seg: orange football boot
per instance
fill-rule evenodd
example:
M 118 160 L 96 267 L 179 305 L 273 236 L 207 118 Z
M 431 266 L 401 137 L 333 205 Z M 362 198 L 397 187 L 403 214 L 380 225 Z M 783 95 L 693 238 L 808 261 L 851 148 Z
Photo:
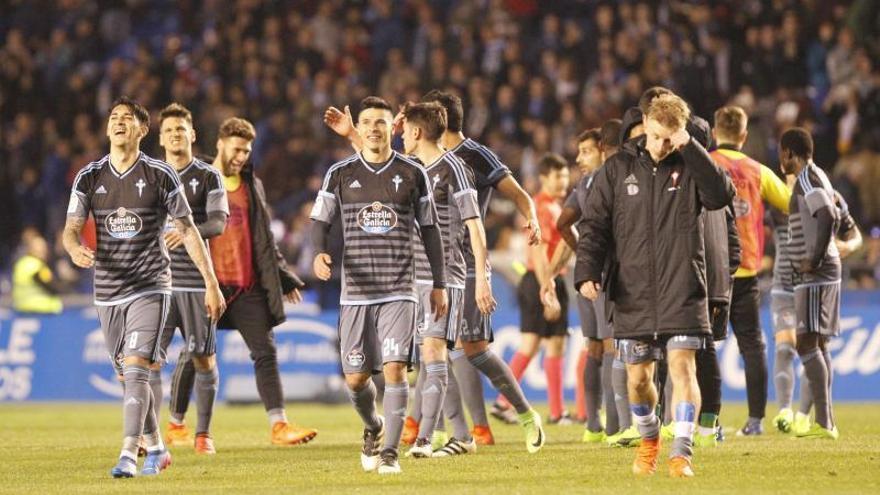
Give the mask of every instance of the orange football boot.
M 678 456 L 670 458 L 668 465 L 670 478 L 689 478 L 694 476 L 695 474 L 692 467 L 690 458 L 682 456 Z
M 655 474 L 657 467 L 657 459 L 660 447 L 660 437 L 653 439 L 643 439 L 637 450 L 637 454 L 632 467 L 633 474 L 646 476 Z
M 198 433 L 195 437 L 194 445 L 196 454 L 202 454 L 211 455 L 216 454 L 216 451 L 212 437 L 207 433 Z
M 280 421 L 273 424 L 271 432 L 271 443 L 275 445 L 294 445 L 306 443 L 312 440 L 317 434 L 317 430 L 309 428 L 300 427 L 283 421 Z
M 475 425 L 471 432 L 472 435 L 478 445 L 495 445 L 495 440 L 491 430 L 488 425 Z
M 169 421 L 165 436 L 165 443 L 169 446 L 187 446 L 192 445 L 193 439 L 192 435 L 185 424 L 176 424 Z

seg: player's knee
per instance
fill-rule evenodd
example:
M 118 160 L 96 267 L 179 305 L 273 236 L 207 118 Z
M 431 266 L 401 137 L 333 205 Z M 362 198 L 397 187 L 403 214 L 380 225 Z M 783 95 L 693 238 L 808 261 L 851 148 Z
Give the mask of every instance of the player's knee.
M 797 339 L 796 334 L 794 330 L 782 330 L 775 333 L 774 339 L 777 346 L 780 344 L 787 343 L 793 345 L 795 344 Z
M 196 370 L 201 372 L 210 371 L 216 366 L 216 360 L 215 355 L 211 355 L 207 356 L 192 356 L 192 362 Z
M 593 359 L 598 360 L 602 358 L 605 351 L 604 346 L 601 340 L 588 339 L 587 348 L 588 356 Z
M 605 356 L 613 358 L 616 354 L 616 350 L 614 346 L 614 342 L 612 338 L 602 339 L 603 352 Z
M 422 357 L 423 361 L 427 362 L 446 361 L 446 342 L 444 339 L 430 338 L 425 338 L 421 347 Z
M 406 363 L 400 362 L 390 362 L 383 365 L 383 373 L 386 383 L 403 383 L 406 379 Z
M 462 341 L 461 346 L 465 353 L 468 357 L 483 353 L 488 349 L 488 342 L 483 340 L 483 341 L 472 342 L 468 342 Z
M 123 361 L 124 365 L 132 366 L 132 365 L 136 366 L 140 366 L 150 368 L 152 368 L 153 363 L 148 359 L 140 356 L 136 356 L 132 355 L 134 356 L 129 356 L 125 357 Z
M 350 374 L 345 374 L 345 379 L 347 387 L 351 390 L 356 391 L 363 389 L 367 384 L 370 378 L 370 374 L 366 373 L 352 373 Z
M 819 348 L 819 339 L 817 334 L 806 334 L 798 338 L 796 344 L 796 348 L 799 356 L 803 356 L 809 354 L 813 352 Z

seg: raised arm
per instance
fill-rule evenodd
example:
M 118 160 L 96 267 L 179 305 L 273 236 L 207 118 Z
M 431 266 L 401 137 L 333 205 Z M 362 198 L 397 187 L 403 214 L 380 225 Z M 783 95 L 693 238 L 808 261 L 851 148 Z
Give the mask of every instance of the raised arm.
M 735 195 L 735 190 L 732 182 L 724 170 L 717 166 L 706 151 L 694 138 L 689 137 L 679 149 L 686 166 L 690 172 L 696 185 L 700 202 L 706 209 L 715 210 L 723 208 L 729 204 Z
M 508 175 L 498 183 L 497 188 L 504 196 L 513 201 L 517 209 L 527 222 L 528 244 L 535 245 L 541 240 L 541 232 L 534 203 L 528 194 L 512 176 Z

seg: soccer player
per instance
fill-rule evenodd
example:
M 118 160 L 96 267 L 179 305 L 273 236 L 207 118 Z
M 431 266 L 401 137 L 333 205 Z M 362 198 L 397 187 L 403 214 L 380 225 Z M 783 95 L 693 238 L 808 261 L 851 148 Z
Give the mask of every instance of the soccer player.
M 334 261 L 328 253 L 327 238 L 331 224 L 339 218 L 343 226 L 344 249 L 341 262 L 343 275 L 339 322 L 341 359 L 350 398 L 365 425 L 361 463 L 364 470 L 387 474 L 401 473 L 397 450 L 403 426 L 408 397 L 406 376 L 416 324 L 418 299 L 415 288 L 413 233 L 418 224 L 432 274 L 432 286 L 428 304 L 436 322 L 446 315 L 448 306 L 444 254 L 430 182 L 422 166 L 391 149 L 393 113 L 387 102 L 377 97 L 367 97 L 361 103 L 357 127 L 363 146 L 362 151 L 334 165 L 328 170 L 312 211 L 313 227 L 312 238 L 317 254 L 313 262 L 315 275 L 322 280 L 329 279 Z M 382 371 L 385 379 L 384 419 L 376 413 L 376 390 L 370 374 Z
M 804 368 L 815 409 L 815 422 L 807 431 L 797 431 L 796 436 L 802 438 L 820 438 L 837 439 L 839 434 L 834 421 L 831 403 L 831 360 L 827 345 L 829 338 L 839 333 L 840 292 L 841 265 L 837 245 L 832 241 L 840 220 L 838 209 L 834 206 L 834 192 L 826 175 L 812 160 L 813 142 L 809 133 L 801 128 L 791 128 L 781 135 L 779 145 L 780 166 L 784 173 L 798 177 L 792 192 L 789 208 L 789 250 L 794 266 L 794 287 L 797 340 L 796 347 Z
M 196 454 L 216 454 L 210 431 L 210 424 L 219 383 L 219 375 L 216 364 L 216 323 L 205 316 L 203 306 L 205 287 L 194 264 L 182 248 L 182 236 L 171 224 L 163 235 L 171 257 L 172 295 L 161 347 L 165 351 L 173 338 L 175 328 L 179 328 L 184 339 L 185 346 L 178 361 L 191 359 L 195 369 L 195 386 L 198 417 L 194 442 Z M 165 159 L 177 172 L 199 233 L 203 239 L 214 238 L 223 232 L 229 212 L 226 193 L 219 170 L 193 156 L 192 146 L 196 138 L 191 112 L 179 103 L 171 103 L 160 112 L 160 144 L 165 150 Z M 166 439 L 170 446 L 192 444 L 193 440 L 184 427 L 184 417 L 173 412 Z M 162 395 L 161 372 L 155 368 L 151 373 L 151 386 L 154 393 L 157 419 Z
M 298 426 L 288 421 L 284 404 L 284 396 L 278 365 L 273 327 L 285 321 L 284 301 L 295 304 L 302 300 L 300 290 L 305 285 L 287 265 L 279 251 L 269 226 L 270 217 L 262 183 L 254 174 L 249 159 L 256 132 L 250 121 L 233 116 L 221 122 L 216 145 L 217 154 L 211 165 L 221 173 L 230 212 L 227 225 L 223 233 L 211 239 L 210 253 L 228 308 L 218 325 L 218 329 L 238 329 L 253 359 L 257 389 L 267 414 L 270 426 L 270 442 L 275 445 L 296 445 L 311 441 L 318 434 L 315 429 Z M 192 360 L 178 363 L 173 376 L 171 406 L 172 415 L 169 430 L 176 438 L 188 435 L 183 422 L 194 382 Z
M 479 444 L 494 444 L 494 439 L 488 426 L 481 380 L 477 370 L 489 379 L 493 386 L 514 405 L 513 411 L 496 403 L 492 406 L 492 415 L 501 420 L 513 424 L 519 422 L 526 428 L 527 437 L 532 439 L 530 450 L 538 451 L 544 440 L 539 418 L 522 395 L 520 388 L 504 362 L 488 349 L 488 343 L 493 340 L 491 319 L 481 314 L 475 302 L 476 273 L 474 256 L 470 251 L 470 245 L 465 243 L 465 257 L 468 269 L 464 314 L 465 321 L 455 349 L 451 352 L 455 377 L 460 385 L 461 394 L 474 422 L 473 434 Z M 453 151 L 473 171 L 482 217 L 486 217 L 493 192 L 497 190 L 513 203 L 526 222 L 525 228 L 530 246 L 536 245 L 542 237 L 534 202 L 512 175 L 508 167 L 486 146 L 463 135 L 464 113 L 461 99 L 453 93 L 433 90 L 423 96 L 422 101 L 436 101 L 446 109 L 448 125 L 441 142 L 444 148 Z
M 198 270 L 205 285 L 204 303 L 209 317 L 215 322 L 226 308 L 204 244 L 195 225 L 177 174 L 167 163 L 147 157 L 138 147 L 149 130 L 149 114 L 140 104 L 124 96 L 111 105 L 106 132 L 110 142 L 110 153 L 100 160 L 89 164 L 78 173 L 73 184 L 63 236 L 63 243 L 74 264 L 83 268 L 95 267 L 95 301 L 109 356 L 123 383 L 123 446 L 118 462 L 110 471 L 113 478 L 133 477 L 137 470 L 136 462 L 139 438 L 143 435 L 147 445 L 147 456 L 141 471 L 141 475 L 155 475 L 170 465 L 171 457 L 162 441 L 152 403 L 155 399 L 149 385 L 150 366 L 160 360 L 160 346 L 172 285 L 168 254 L 161 236 L 168 216 L 172 219 L 186 250 Z M 94 252 L 80 243 L 80 234 L 90 212 L 97 223 L 97 246 Z
M 748 117 L 742 108 L 735 106 L 725 106 L 715 112 L 712 133 L 718 145 L 718 149 L 710 153 L 716 164 L 728 171 L 736 189 L 736 195 L 733 202 L 741 248 L 740 266 L 735 273 L 730 310 L 730 323 L 745 364 L 746 386 L 750 417 L 736 435 L 759 435 L 763 433 L 762 421 L 766 410 L 768 380 L 765 338 L 760 323 L 760 294 L 757 275 L 760 269 L 764 250 L 764 201 L 783 214 L 788 214 L 790 191 L 786 186 L 770 169 L 740 152 L 748 137 Z M 793 349 L 793 342 L 780 341 L 778 346 L 784 351 Z M 714 428 L 714 418 L 706 418 L 705 422 L 701 420 L 701 426 Z
M 509 423 L 521 422 L 526 430 L 526 438 L 531 440 L 528 450 L 537 452 L 544 440 L 539 417 L 533 413 L 518 384 L 504 361 L 489 350 L 488 344 L 492 339 L 491 319 L 481 314 L 476 304 L 475 289 L 476 268 L 474 258 L 469 249 L 469 244 L 465 243 L 465 258 L 468 270 L 465 292 L 464 318 L 465 322 L 454 349 L 450 353 L 454 378 L 460 386 L 461 395 L 475 424 L 471 433 L 479 445 L 494 445 L 494 438 L 489 428 L 483 395 L 482 382 L 477 370 L 488 378 L 493 385 L 511 401 L 518 416 L 508 409 L 499 406 L 493 407 L 493 416 Z M 534 205 L 530 197 L 512 176 L 509 170 L 489 148 L 463 135 L 463 109 L 461 99 L 454 94 L 433 90 L 422 97 L 423 102 L 435 101 L 443 105 L 447 113 L 447 129 L 440 142 L 444 149 L 453 151 L 473 171 L 482 217 L 486 215 L 492 194 L 495 189 L 514 202 L 518 211 L 525 217 L 529 244 L 536 244 L 541 236 Z M 338 133 L 349 138 L 356 146 L 361 137 L 355 132 L 347 106 L 344 113 L 332 107 L 325 114 L 325 122 Z M 446 403 L 452 403 L 449 390 Z
M 696 376 L 695 352 L 706 345 L 710 330 L 706 292 L 701 214 L 704 209 L 721 209 L 733 199 L 734 189 L 724 172 L 714 164 L 706 151 L 685 129 L 690 113 L 686 103 L 676 95 L 662 95 L 653 99 L 644 120 L 645 136 L 630 140 L 596 173 L 584 214 L 583 235 L 579 238 L 575 282 L 582 296 L 595 301 L 598 296 L 606 261 L 613 249 L 612 263 L 604 287 L 614 306 L 614 336 L 627 367 L 630 404 L 643 437 L 632 470 L 637 475 L 655 474 L 660 442 L 660 422 L 656 414 L 657 390 L 653 383 L 654 363 L 665 351 L 674 387 L 675 437 L 670 455 L 669 473 L 673 478 L 694 476 L 691 459 L 695 416 L 701 404 Z
M 544 363 L 550 412 L 549 422 L 553 424 L 572 424 L 571 420 L 563 406 L 562 381 L 563 356 L 568 329 L 568 297 L 563 278 L 550 272 L 550 261 L 557 246 L 562 237 L 557 229 L 556 224 L 569 183 L 569 171 L 567 162 L 559 155 L 547 154 L 540 159 L 538 166 L 541 189 L 533 198 L 538 214 L 542 236 L 541 243 L 529 248 L 527 262 L 527 271 L 520 281 L 517 297 L 520 309 L 521 331 L 521 344 L 509 363 L 515 377 L 519 381 L 542 343 L 545 351 Z
M 595 304 L 585 298 L 577 297 L 577 303 L 585 342 L 578 361 L 578 382 L 576 393 L 579 420 L 587 424 L 582 438 L 585 443 L 601 442 L 612 436 L 615 443 L 625 437 L 627 443 L 638 438 L 637 429 L 633 427 L 625 390 L 620 404 L 616 401 L 613 386 L 615 352 L 611 330 L 605 310 L 604 293 Z M 569 196 L 557 221 L 557 227 L 564 241 L 556 250 L 551 261 L 550 272 L 555 275 L 570 259 L 576 249 L 577 239 L 574 225 L 579 224 L 595 170 L 618 150 L 621 121 L 613 118 L 600 128 L 585 131 L 578 138 L 578 154 L 576 160 L 583 176 Z M 599 417 L 600 399 L 604 391 L 606 422 L 604 432 Z M 625 369 L 620 362 L 618 368 L 625 386 Z
M 421 422 L 415 443 L 408 455 L 416 457 L 442 457 L 476 452 L 476 443 L 469 431 L 463 413 L 450 417 L 455 433 L 442 448 L 432 453 L 431 441 L 434 425 L 442 411 L 447 381 L 447 341 L 454 342 L 463 321 L 462 314 L 466 276 L 466 268 L 463 252 L 465 234 L 469 232 L 477 267 L 476 303 L 482 314 L 489 315 L 496 306 L 488 281 L 486 242 L 471 172 L 454 153 L 443 151 L 438 142 L 446 128 L 446 111 L 439 103 L 431 102 L 406 106 L 403 112 L 403 142 L 405 152 L 417 158 L 424 166 L 432 187 L 445 254 L 449 310 L 446 316 L 435 322 L 430 314 L 431 270 L 421 243 L 416 242 L 416 283 L 424 319 L 418 327 L 417 343 L 421 345 L 421 357 L 426 372 L 421 394 Z
M 808 378 L 802 372 L 801 376 L 800 393 L 801 403 L 798 411 L 793 413 L 791 408 L 795 378 L 794 356 L 780 355 L 779 343 L 780 337 L 793 344 L 796 340 L 796 323 L 793 282 L 792 277 L 793 267 L 788 245 L 789 237 L 787 216 L 775 213 L 771 218 L 773 225 L 774 239 L 776 246 L 771 294 L 771 314 L 777 341 L 776 362 L 774 366 L 774 376 L 777 398 L 781 412 L 773 419 L 778 430 L 787 433 L 792 431 L 796 433 L 807 431 L 811 425 L 809 413 L 813 405 Z M 862 244 L 862 236 L 843 198 L 835 190 L 835 203 L 841 218 L 840 227 L 834 240 L 842 259 L 860 248 Z M 785 176 L 792 188 L 797 179 L 793 176 Z

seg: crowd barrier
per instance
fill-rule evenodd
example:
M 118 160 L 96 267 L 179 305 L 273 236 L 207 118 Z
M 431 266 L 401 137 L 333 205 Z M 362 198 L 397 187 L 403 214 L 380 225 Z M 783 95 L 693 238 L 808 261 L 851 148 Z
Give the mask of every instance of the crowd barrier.
M 121 389 L 110 365 L 94 307 L 70 307 L 58 316 L 36 316 L 0 309 L 0 402 L 31 401 L 89 401 L 112 400 L 121 396 Z M 337 311 L 298 311 L 290 311 L 287 321 L 275 329 L 279 363 L 287 400 L 344 400 L 337 347 Z M 833 395 L 837 401 L 870 401 L 880 398 L 880 292 L 850 292 L 843 293 L 840 336 L 830 342 L 835 371 Z M 221 331 L 218 337 L 218 360 L 221 373 L 220 399 L 235 402 L 258 401 L 251 362 L 246 346 L 236 331 Z M 501 309 L 493 318 L 496 337 L 493 348 L 509 360 L 519 341 L 519 317 L 510 289 L 500 291 Z M 725 400 L 745 400 L 745 380 L 740 356 L 732 337 L 719 346 Z M 577 356 L 582 344 L 577 315 L 572 311 L 570 321 L 572 325 L 565 363 L 566 397 L 571 400 L 576 380 Z M 539 355 L 528 368 L 523 379 L 523 387 L 529 399 L 544 400 L 546 383 Z M 762 307 L 762 320 L 768 344 L 771 399 L 773 395 L 772 371 L 773 340 L 767 304 Z M 166 385 L 182 345 L 181 339 L 177 336 L 168 351 L 169 364 L 164 371 Z M 486 386 L 487 399 L 494 396 L 490 386 Z

